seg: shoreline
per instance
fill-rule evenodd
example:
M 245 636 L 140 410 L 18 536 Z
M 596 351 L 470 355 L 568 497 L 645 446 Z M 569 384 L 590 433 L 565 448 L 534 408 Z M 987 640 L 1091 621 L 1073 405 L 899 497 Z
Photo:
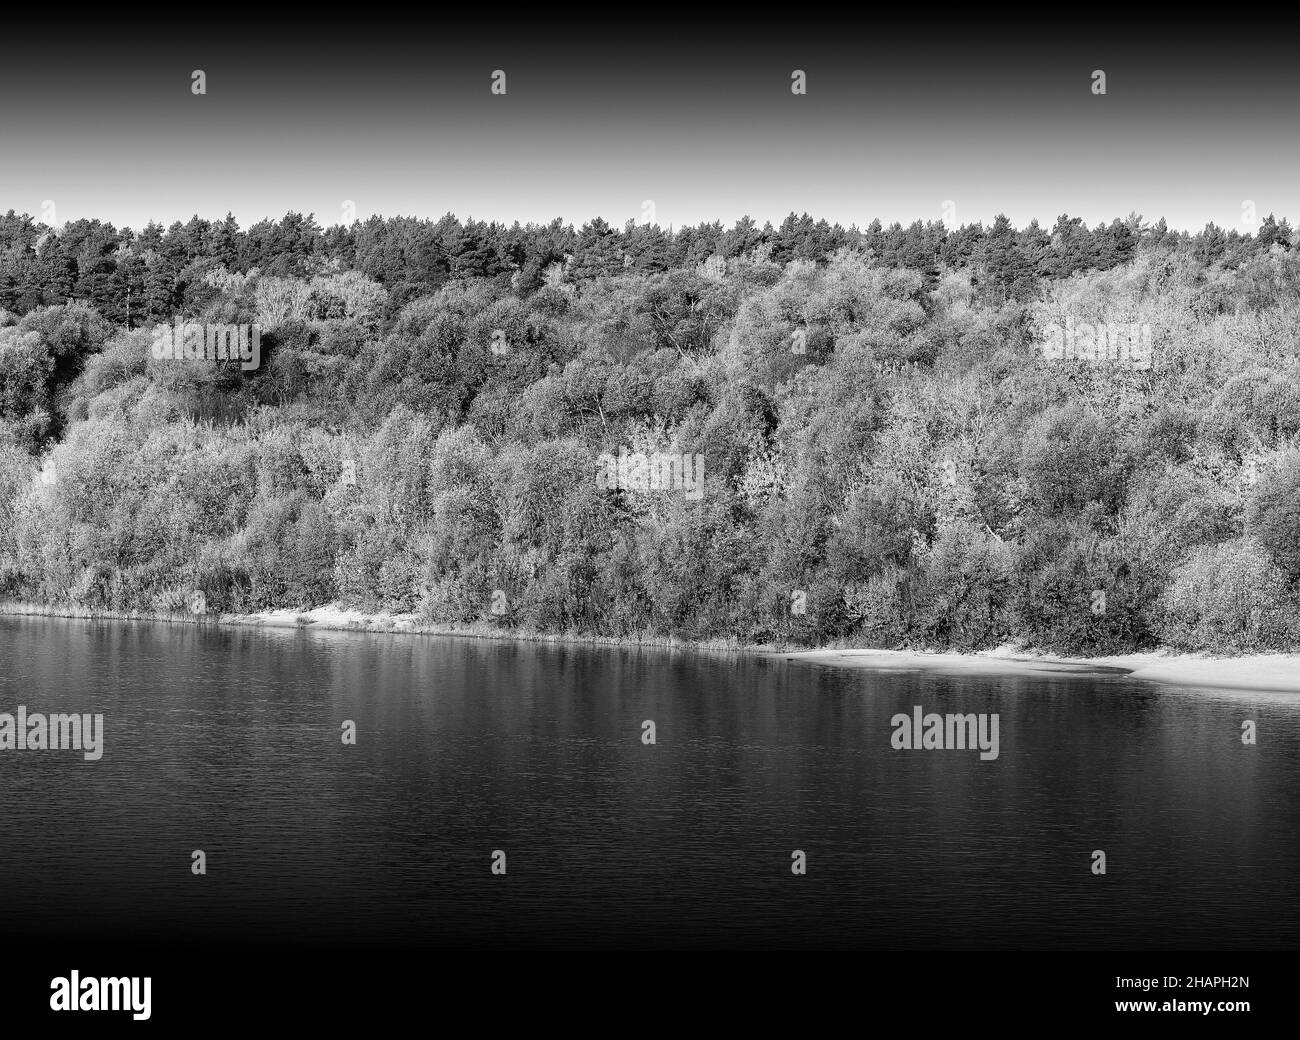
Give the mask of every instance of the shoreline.
M 1164 684 L 1219 689 L 1300 694 L 1300 654 L 1258 654 L 1224 657 L 1163 650 L 1088 658 L 1074 658 L 1033 652 L 1013 647 L 967 654 L 953 654 L 861 649 L 823 649 L 782 653 L 785 660 L 822 666 L 876 670 L 929 670 L 954 675 L 989 674 L 1014 675 L 1072 675 L 1111 673 L 1130 679 Z
M 245 627 L 282 631 L 305 630 L 358 633 L 445 636 L 513 642 L 533 642 L 562 644 L 760 654 L 782 652 L 782 647 L 747 645 L 732 639 L 694 641 L 649 634 L 633 637 L 605 636 L 568 632 L 542 632 L 494 626 L 484 621 L 460 626 L 423 622 L 414 614 L 373 613 L 342 608 L 332 604 L 307 610 L 279 609 L 251 613 L 193 614 L 30 603 L 23 601 L 0 601 L 0 616 L 47 617 L 74 620 L 134 621 L 195 626 Z
M 38 604 L 19 601 L 0 602 L 0 616 L 51 617 L 78 620 L 105 620 L 298 630 L 462 637 L 501 641 L 738 653 L 816 666 L 872 670 L 927 670 L 956 675 L 1073 675 L 1107 673 L 1155 683 L 1264 692 L 1300 693 L 1300 654 L 1260 654 L 1226 657 L 1162 650 L 1097 657 L 1065 657 L 1009 646 L 969 654 L 856 648 L 789 648 L 727 640 L 695 641 L 660 636 L 616 637 L 499 628 L 483 622 L 462 626 L 423 623 L 413 614 L 368 613 L 331 604 L 305 611 L 282 609 L 243 614 L 197 615 Z

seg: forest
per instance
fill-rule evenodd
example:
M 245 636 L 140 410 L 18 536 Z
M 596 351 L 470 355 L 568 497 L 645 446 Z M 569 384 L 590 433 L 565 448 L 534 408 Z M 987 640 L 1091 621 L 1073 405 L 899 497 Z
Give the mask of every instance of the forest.
M 389 217 L 324 228 L 298 212 L 241 229 L 233 217 L 124 230 L 92 219 L 52 228 L 11 210 L 0 218 L 0 600 L 118 611 L 219 614 L 326 605 L 411 616 L 436 627 L 749 645 L 830 645 L 970 651 L 1006 645 L 1091 656 L 1159 647 L 1230 654 L 1300 649 L 1300 234 L 1271 215 L 1247 232 L 1210 225 L 1193 234 L 1133 215 L 1093 227 L 1064 215 L 1051 227 L 920 222 L 847 228 L 793 213 L 777 227 L 749 219 L 674 229 L 593 219 L 580 227 Z M 1125 329 L 1145 362 L 1059 348 L 1060 329 Z M 193 327 L 260 343 L 259 352 L 156 349 Z M 650 480 L 658 459 L 676 479 Z M 629 458 L 650 461 L 629 480 Z

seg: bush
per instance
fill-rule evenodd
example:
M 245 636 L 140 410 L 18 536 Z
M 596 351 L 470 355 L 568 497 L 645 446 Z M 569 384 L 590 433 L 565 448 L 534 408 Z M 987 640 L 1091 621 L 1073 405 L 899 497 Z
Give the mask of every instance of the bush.
M 1293 582 L 1300 578 L 1300 450 L 1292 450 L 1282 461 L 1278 468 L 1260 484 L 1258 491 L 1248 505 L 1246 520 L 1246 532 L 1259 541 L 1269 553 L 1273 560 Z
M 934 542 L 924 553 L 914 596 L 916 629 L 926 646 L 967 651 L 995 646 L 1004 642 L 1009 632 L 1008 593 L 1011 570 L 1011 553 L 1005 545 L 993 537 L 961 523 L 940 525 Z
M 860 582 L 852 582 L 846 587 L 844 597 L 847 614 L 866 643 L 873 647 L 892 647 L 907 637 L 911 626 L 908 608 L 907 569 L 889 562 L 877 573 Z
M 1271 561 L 1264 547 L 1252 538 L 1240 538 L 1220 545 L 1197 549 L 1174 573 L 1172 585 L 1162 598 L 1163 622 L 1160 635 L 1173 647 L 1189 650 L 1240 653 L 1279 650 L 1293 647 L 1300 634 L 1295 596 L 1289 593 L 1284 573 Z

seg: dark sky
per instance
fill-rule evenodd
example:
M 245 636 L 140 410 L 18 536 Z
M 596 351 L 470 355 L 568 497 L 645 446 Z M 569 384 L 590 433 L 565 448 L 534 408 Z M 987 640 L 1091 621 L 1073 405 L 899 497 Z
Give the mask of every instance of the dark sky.
M 487 6 L 478 22 L 418 21 L 346 11 L 275 21 L 223 21 L 219 7 L 194 26 L 132 14 L 101 22 L 12 22 L 0 68 L 0 208 L 40 215 L 45 199 L 55 202 L 57 223 L 87 215 L 131 226 L 233 212 L 243 225 L 293 209 L 336 224 L 348 199 L 361 219 L 373 213 L 582 223 L 597 213 L 616 225 L 648 215 L 664 226 L 749 215 L 778 223 L 791 209 L 842 223 L 945 218 L 987 222 L 1000 210 L 1019 225 L 1069 212 L 1093 224 L 1135 211 L 1178 227 L 1242 226 L 1242 204 L 1300 219 L 1300 71 L 1292 29 L 1254 18 L 1226 19 L 1200 29 L 1185 22 L 1142 23 L 1130 17 L 1035 23 L 959 22 L 937 13 L 894 22 L 801 15 L 795 5 L 768 19 L 752 14 L 710 22 L 657 7 L 629 8 L 627 20 L 519 19 Z M 508 94 L 494 97 L 488 87 L 493 69 L 506 71 Z M 193 69 L 207 72 L 207 96 L 189 91 Z M 807 96 L 789 91 L 793 69 L 807 72 Z M 1107 95 L 1091 93 L 1092 70 L 1107 71 Z

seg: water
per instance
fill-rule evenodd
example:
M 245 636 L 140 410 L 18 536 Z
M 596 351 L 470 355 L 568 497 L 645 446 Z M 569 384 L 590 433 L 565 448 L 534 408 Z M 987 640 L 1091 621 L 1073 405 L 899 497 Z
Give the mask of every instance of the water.
M 1300 696 L 1155 686 L 1102 671 L 1074 676 L 962 676 L 832 669 L 774 659 L 421 637 L 0 617 L 0 710 L 103 712 L 106 733 L 103 759 L 88 763 L 75 751 L 0 752 L 0 916 L 5 934 L 196 943 L 293 937 L 350 947 L 546 947 L 1261 949 L 1300 946 L 1300 919 L 1288 911 L 1300 890 Z M 969 751 L 892 751 L 890 718 L 919 704 L 931 712 L 999 713 L 1001 755 L 993 762 Z M 1241 720 L 1257 722 L 1259 745 L 1241 745 Z M 357 746 L 341 744 L 343 720 L 356 721 Z M 207 875 L 190 873 L 194 849 L 207 853 Z M 1106 876 L 1090 873 L 1094 849 L 1107 853 Z M 791 874 L 792 851 L 806 852 L 807 875 Z M 493 850 L 506 852 L 506 875 L 491 874 Z M 655 720 L 657 744 L 642 744 L 642 721 Z

